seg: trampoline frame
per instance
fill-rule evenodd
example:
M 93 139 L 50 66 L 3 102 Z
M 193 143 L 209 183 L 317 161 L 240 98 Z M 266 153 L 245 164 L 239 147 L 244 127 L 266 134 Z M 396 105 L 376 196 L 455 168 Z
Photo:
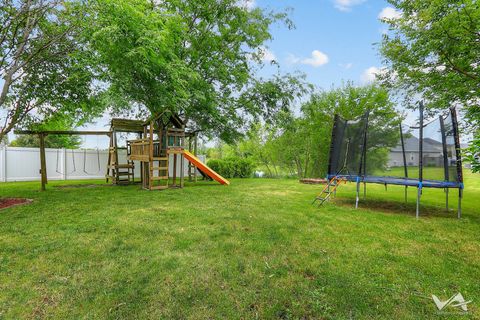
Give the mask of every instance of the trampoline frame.
M 368 110 L 364 115 L 365 122 L 362 134 L 362 143 L 361 147 L 359 168 L 357 173 L 348 172 L 346 163 L 350 148 L 349 149 L 350 140 L 346 142 L 345 160 L 340 169 L 333 173 L 334 168 L 338 168 L 339 163 L 334 163 L 335 159 L 339 162 L 339 154 L 337 148 L 342 147 L 337 144 L 336 133 L 340 128 L 342 140 L 346 130 L 348 121 L 346 121 L 343 129 L 339 127 L 341 118 L 335 113 L 331 140 L 327 179 L 331 179 L 335 177 L 344 179 L 348 181 L 356 183 L 356 198 L 355 207 L 358 208 L 360 196 L 360 183 L 364 183 L 364 200 L 366 196 L 366 184 L 368 183 L 399 185 L 405 186 L 405 201 L 407 201 L 407 187 L 417 187 L 416 212 L 416 218 L 418 219 L 420 215 L 420 203 L 423 188 L 444 188 L 446 195 L 446 208 L 448 212 L 448 200 L 450 188 L 458 189 L 458 198 L 457 217 L 461 218 L 462 209 L 461 204 L 464 188 L 458 124 L 456 111 L 454 107 L 450 108 L 449 111 L 451 117 L 456 159 L 456 172 L 457 176 L 455 181 L 450 181 L 447 149 L 446 144 L 445 126 L 443 117 L 439 115 L 440 126 L 442 137 L 443 160 L 444 172 L 444 180 L 439 180 L 423 179 L 423 171 L 424 167 L 423 160 L 423 137 L 425 125 L 424 122 L 424 107 L 423 102 L 419 102 L 419 111 L 420 115 L 419 120 L 419 140 L 418 151 L 419 155 L 418 168 L 418 178 L 409 178 L 402 125 L 400 123 L 400 138 L 403 156 L 403 164 L 405 177 L 380 176 L 366 175 L 367 147 L 367 137 L 370 111 Z

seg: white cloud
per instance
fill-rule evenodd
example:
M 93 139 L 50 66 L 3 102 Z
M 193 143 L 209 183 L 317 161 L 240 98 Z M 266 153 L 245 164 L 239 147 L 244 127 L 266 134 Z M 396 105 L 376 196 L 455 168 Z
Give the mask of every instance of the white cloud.
M 327 55 L 319 50 L 315 50 L 311 52 L 311 56 L 312 57 L 303 59 L 299 62 L 306 65 L 310 65 L 314 67 L 319 67 L 323 65 L 328 63 L 329 59 Z
M 351 63 L 340 63 L 339 66 L 347 70 L 351 68 L 353 65 L 353 63 L 349 62 Z
M 401 12 L 392 7 L 384 7 L 378 15 L 378 19 L 383 20 L 392 20 L 401 18 L 402 15 Z
M 307 58 L 300 58 L 292 54 L 288 55 L 286 60 L 288 64 L 300 64 L 309 65 L 315 67 L 319 67 L 328 63 L 329 59 L 328 55 L 318 50 L 314 50 L 311 54 L 311 57 Z
M 385 72 L 385 68 L 380 68 L 373 66 L 371 67 L 370 67 L 365 70 L 364 71 L 361 76 L 361 81 L 363 84 L 367 84 L 375 81 L 376 80 L 376 76 L 384 72 Z
M 346 11 L 351 11 L 352 7 L 360 4 L 366 1 L 367 0 L 334 0 L 334 7 L 341 11 L 348 12 Z

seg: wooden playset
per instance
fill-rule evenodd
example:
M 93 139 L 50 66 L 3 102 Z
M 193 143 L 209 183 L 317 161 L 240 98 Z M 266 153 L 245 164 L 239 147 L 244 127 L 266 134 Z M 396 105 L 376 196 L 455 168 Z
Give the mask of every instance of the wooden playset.
M 186 123 L 176 114 L 166 111 L 150 117 L 147 121 L 127 119 L 121 119 L 115 118 L 111 120 L 110 131 L 35 131 L 27 130 L 14 132 L 18 134 L 37 134 L 40 139 L 40 154 L 42 190 L 44 190 L 47 180 L 45 154 L 45 138 L 48 134 L 73 135 L 106 135 L 110 138 L 106 177 L 106 181 L 115 185 L 136 183 L 135 176 L 135 162 L 140 163 L 140 182 L 143 189 L 152 190 L 158 190 L 170 188 L 184 188 L 184 174 L 185 160 L 188 160 L 188 175 L 189 181 L 197 181 L 197 172 L 206 178 L 210 178 L 224 185 L 228 185 L 229 181 L 224 178 L 203 163 L 196 157 L 197 149 L 197 132 L 186 132 Z M 138 139 L 128 140 L 125 146 L 118 146 L 118 135 L 122 133 L 134 133 L 138 135 Z M 127 154 L 126 163 L 119 163 L 119 150 L 126 150 Z

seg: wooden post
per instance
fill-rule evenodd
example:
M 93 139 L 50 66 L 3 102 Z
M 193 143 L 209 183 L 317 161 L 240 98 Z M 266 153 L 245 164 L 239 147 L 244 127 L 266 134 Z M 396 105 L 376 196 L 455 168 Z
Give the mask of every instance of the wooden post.
M 173 186 L 177 187 L 176 186 L 177 170 L 177 154 L 176 151 L 173 155 Z M 175 150 L 175 148 L 177 140 L 177 136 L 174 136 L 173 141 L 173 145 Z
M 143 179 L 144 181 L 143 172 L 143 161 L 140 161 L 140 181 L 143 187 Z M 143 139 L 143 137 L 142 133 L 139 133 L 139 139 Z
M 149 175 L 148 182 L 149 190 L 152 190 L 153 184 L 153 137 L 154 122 L 152 121 L 150 121 L 149 136 Z
M 112 152 L 111 154 L 111 149 L 113 145 L 112 137 L 113 139 L 112 131 L 109 136 L 109 140 L 108 156 L 107 165 L 107 169 L 105 177 L 106 179 L 106 183 L 110 182 L 109 181 L 109 178 L 111 170 L 110 168 L 111 164 L 111 158 Z M 113 179 L 112 182 L 113 184 Z
M 195 156 L 197 156 L 198 142 L 197 133 L 195 133 L 194 138 L 194 152 L 193 152 Z M 198 168 L 194 167 L 194 181 L 197 182 L 197 169 Z
M 190 135 L 188 138 L 188 151 L 193 153 L 193 142 L 192 137 L 193 139 L 193 135 Z M 192 166 L 191 162 L 188 162 L 188 178 L 190 182 L 193 180 L 192 177 Z
M 40 161 L 41 167 L 40 171 L 41 175 L 41 190 L 44 191 L 46 190 L 47 178 L 46 160 L 45 149 L 45 135 L 43 134 L 39 134 L 40 146 Z
M 181 153 L 180 156 L 180 188 L 183 188 L 184 186 L 184 153 Z

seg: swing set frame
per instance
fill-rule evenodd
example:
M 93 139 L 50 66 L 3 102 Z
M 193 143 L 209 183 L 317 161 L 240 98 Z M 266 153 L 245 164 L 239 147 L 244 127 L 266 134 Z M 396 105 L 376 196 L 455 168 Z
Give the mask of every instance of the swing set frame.
M 48 182 L 46 166 L 46 158 L 45 137 L 49 135 L 67 135 L 96 136 L 101 136 L 105 135 L 110 137 L 112 133 L 111 131 L 71 131 L 49 130 L 40 130 L 42 131 L 34 130 L 16 130 L 14 134 L 22 135 L 20 134 L 34 135 L 38 135 L 40 142 L 40 162 L 41 186 L 41 190 L 44 191 L 46 190 L 46 185 Z M 84 172 L 87 173 L 85 170 L 85 162 L 84 165 Z

